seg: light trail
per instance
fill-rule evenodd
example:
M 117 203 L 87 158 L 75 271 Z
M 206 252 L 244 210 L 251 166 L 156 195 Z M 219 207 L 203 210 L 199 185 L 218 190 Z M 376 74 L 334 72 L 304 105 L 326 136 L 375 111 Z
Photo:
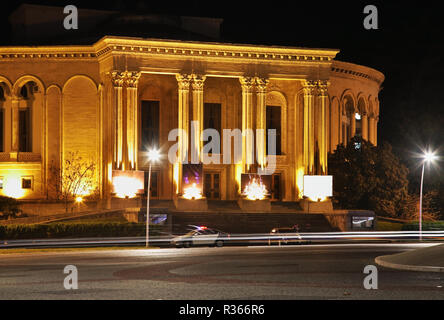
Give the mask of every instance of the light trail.
M 324 232 L 316 233 L 270 234 L 266 233 L 252 234 L 232 234 L 228 237 L 219 237 L 228 244 L 240 244 L 243 242 L 250 244 L 256 242 L 292 241 L 309 242 L 311 243 L 338 242 L 358 241 L 363 243 L 368 242 L 385 240 L 388 241 L 412 241 L 419 240 L 419 231 L 368 231 L 364 232 Z M 45 247 L 67 247 L 90 246 L 114 246 L 118 245 L 122 246 L 127 245 L 132 246 L 141 245 L 145 242 L 145 237 L 115 237 L 113 238 L 78 238 L 56 239 L 40 239 L 18 240 L 0 240 L 0 248 L 22 248 Z M 163 236 L 156 236 L 150 237 L 150 241 L 155 245 L 169 245 L 171 241 L 176 235 L 167 235 Z M 444 240 L 444 231 L 424 231 L 422 234 L 423 240 Z

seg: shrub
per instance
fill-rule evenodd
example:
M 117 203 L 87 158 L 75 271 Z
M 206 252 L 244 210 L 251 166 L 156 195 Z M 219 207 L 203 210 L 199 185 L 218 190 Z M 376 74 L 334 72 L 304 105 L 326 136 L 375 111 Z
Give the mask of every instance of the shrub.
M 435 222 L 430 221 L 426 221 L 422 223 L 422 230 L 425 231 L 431 231 L 444 230 L 444 221 L 433 221 Z M 415 231 L 419 230 L 419 222 L 409 222 L 411 223 L 404 224 L 402 228 L 403 231 Z
M 16 214 L 20 211 L 18 206 L 18 202 L 16 199 L 9 197 L 4 196 L 0 196 L 0 212 L 4 217 L 11 216 L 16 216 Z
M 73 223 L 69 224 L 61 223 L 54 223 L 56 224 L 16 225 L 12 225 L 0 226 L 0 240 L 25 239 L 50 238 L 83 237 L 116 237 L 139 236 L 145 236 L 146 225 L 142 223 L 90 223 L 86 224 L 82 223 Z M 150 235 L 159 235 L 161 231 L 161 226 L 150 226 Z

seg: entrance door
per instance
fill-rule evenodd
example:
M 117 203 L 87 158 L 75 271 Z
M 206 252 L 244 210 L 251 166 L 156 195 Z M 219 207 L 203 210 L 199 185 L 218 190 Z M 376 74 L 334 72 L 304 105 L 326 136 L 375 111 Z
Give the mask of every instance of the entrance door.
M 281 175 L 278 173 L 272 175 L 271 184 L 271 200 L 277 201 L 281 200 Z
M 212 200 L 219 200 L 220 198 L 220 173 L 205 173 L 204 176 L 204 194 L 207 199 Z
M 150 199 L 157 199 L 159 198 L 158 181 L 158 176 L 159 176 L 158 172 L 154 171 L 152 171 L 151 174 L 151 186 L 150 191 L 151 191 L 150 195 Z M 145 171 L 144 180 L 144 182 L 145 198 L 147 194 L 146 193 L 148 182 L 148 171 Z

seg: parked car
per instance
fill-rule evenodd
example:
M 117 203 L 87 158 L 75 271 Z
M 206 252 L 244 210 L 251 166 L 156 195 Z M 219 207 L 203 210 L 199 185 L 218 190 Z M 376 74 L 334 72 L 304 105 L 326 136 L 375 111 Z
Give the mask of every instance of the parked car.
M 279 245 L 284 244 L 299 244 L 308 243 L 308 241 L 302 239 L 301 235 L 299 233 L 299 228 L 298 226 L 295 226 L 291 227 L 274 228 L 270 231 L 270 235 L 269 239 L 268 244 L 271 245 L 275 243 Z
M 189 232 L 184 235 L 178 236 L 172 239 L 171 244 L 177 247 L 183 247 L 187 248 L 192 246 L 205 245 L 211 246 L 222 247 L 227 240 L 231 236 L 227 233 L 216 229 L 209 228 L 205 226 L 199 226 L 193 230 Z

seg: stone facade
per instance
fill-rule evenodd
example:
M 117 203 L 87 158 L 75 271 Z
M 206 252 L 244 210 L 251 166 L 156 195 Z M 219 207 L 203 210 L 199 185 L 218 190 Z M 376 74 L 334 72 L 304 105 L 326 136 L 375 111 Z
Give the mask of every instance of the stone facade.
M 0 193 L 23 199 L 52 199 L 54 195 L 50 187 L 53 183 L 49 167 L 62 165 L 69 152 L 76 151 L 97 163 L 95 182 L 101 199 L 112 198 L 112 170 L 148 170 L 146 146 L 141 146 L 141 101 L 159 101 L 159 144 L 164 155 L 176 141 L 168 141 L 168 133 L 178 127 L 191 135 L 190 120 L 198 121 L 202 131 L 205 103 L 221 104 L 221 129 L 266 128 L 266 106 L 279 106 L 281 111 L 281 154 L 277 156 L 276 172 L 279 176 L 279 200 L 296 201 L 302 198 L 303 174 L 328 174 L 327 154 L 356 134 L 376 145 L 379 110 L 378 95 L 384 76 L 375 69 L 334 60 L 338 50 L 228 44 L 115 37 L 105 37 L 90 46 L 18 47 L 0 47 L 0 109 L 3 115 L 3 148 L 0 153 L 0 177 L 4 186 L 13 180 L 20 184 L 14 194 L 8 194 L 4 187 Z M 252 170 L 248 160 L 248 152 L 252 147 L 244 136 L 242 146 L 242 163 L 204 165 L 204 172 L 218 174 L 218 200 L 236 200 L 239 196 L 241 174 Z M 179 163 L 172 164 L 165 158 L 153 167 L 157 181 L 156 199 L 172 199 L 180 190 L 181 167 Z M 196 146 L 200 158 L 202 145 L 194 135 L 195 144 L 179 135 L 179 155 L 187 147 Z M 261 166 L 265 161 L 265 140 L 257 139 L 257 165 Z M 23 110 L 29 110 L 28 141 L 23 137 L 22 117 L 27 117 Z M 22 177 L 31 178 L 31 187 L 23 189 Z

